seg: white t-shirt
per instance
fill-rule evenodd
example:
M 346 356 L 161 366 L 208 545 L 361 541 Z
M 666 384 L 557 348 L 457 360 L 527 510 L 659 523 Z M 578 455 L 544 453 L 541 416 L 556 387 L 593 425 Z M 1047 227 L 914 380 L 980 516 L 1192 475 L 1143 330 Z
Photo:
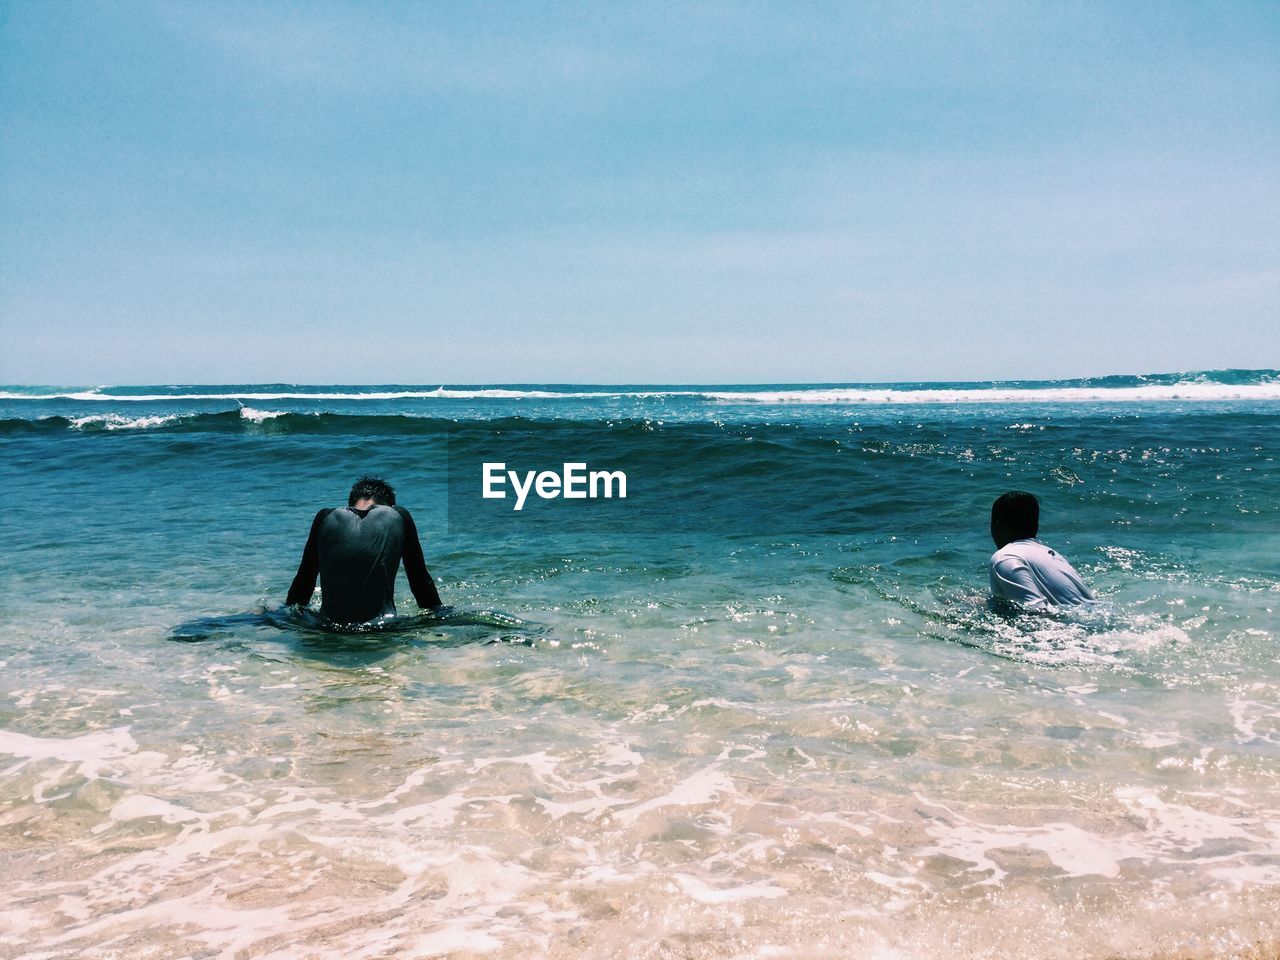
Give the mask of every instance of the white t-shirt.
M 1095 598 L 1068 561 L 1057 552 L 1035 539 L 1023 539 L 1007 544 L 992 555 L 989 566 L 990 585 L 993 596 L 1014 601 L 1028 608 L 1042 608 L 1046 606 L 1067 606 L 1093 602 Z

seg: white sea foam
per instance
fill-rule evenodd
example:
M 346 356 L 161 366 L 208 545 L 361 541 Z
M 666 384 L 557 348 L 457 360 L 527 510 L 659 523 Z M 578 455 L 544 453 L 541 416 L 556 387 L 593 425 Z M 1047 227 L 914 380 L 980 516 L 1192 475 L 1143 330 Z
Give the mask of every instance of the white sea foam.
M 945 812 L 929 822 L 928 831 L 934 838 L 933 845 L 916 851 L 918 856 L 945 855 L 970 863 L 972 872 L 985 875 L 978 883 L 999 884 L 1008 874 L 992 855 L 996 851 L 1022 848 L 1037 851 L 1070 877 L 1118 877 L 1124 862 L 1182 864 L 1203 848 L 1246 850 L 1269 861 L 1280 855 L 1280 825 L 1269 824 L 1265 817 L 1230 817 L 1163 800 L 1155 790 L 1125 786 L 1115 791 L 1115 799 L 1139 828 L 1122 830 L 1100 824 L 1096 832 L 1071 822 L 1051 822 L 1028 825 L 984 823 L 917 796 L 920 801 Z
M 634 823 L 646 814 L 664 807 L 700 805 L 713 803 L 722 793 L 733 792 L 733 781 L 717 767 L 713 766 L 693 774 L 674 786 L 665 794 L 640 804 L 615 813 L 613 818 L 621 823 L 629 825 Z
M 450 389 L 443 386 L 432 390 L 337 392 L 264 391 L 193 393 L 113 394 L 96 390 L 34 395 L 0 391 L 0 400 L 28 400 L 43 401 L 64 399 L 85 402 L 239 401 L 276 401 L 299 400 L 344 401 L 378 401 L 424 399 L 580 399 L 626 397 L 703 396 L 704 392 L 683 390 L 663 391 L 638 391 L 616 390 L 571 392 L 498 388 Z
M 687 896 L 700 903 L 718 905 L 737 901 L 761 898 L 770 899 L 786 896 L 787 892 L 785 888 L 764 881 L 729 887 L 717 887 L 684 873 L 675 873 L 673 877 Z
M 76 429 L 90 429 L 94 428 L 109 430 L 144 429 L 156 427 L 180 419 L 179 415 L 156 415 L 131 417 L 116 413 L 101 415 L 90 415 L 71 419 L 70 426 Z
M 729 403 L 794 404 L 937 404 L 1000 403 L 1004 404 L 1183 401 L 1230 401 L 1234 400 L 1271 401 L 1280 400 L 1280 382 L 1236 385 L 1213 383 L 1187 383 L 1172 385 L 1150 385 L 1135 387 L 958 388 L 908 390 L 888 388 L 820 388 L 751 392 L 711 392 L 704 394 L 717 401 Z
M 1239 384 L 1203 381 L 1118 387 L 1090 386 L 1009 386 L 906 389 L 901 387 L 803 387 L 791 389 L 755 390 L 722 388 L 694 389 L 675 387 L 668 389 L 591 389 L 564 391 L 494 387 L 367 391 L 342 391 L 254 390 L 243 392 L 116 394 L 99 389 L 43 394 L 30 394 L 8 391 L 0 392 L 0 400 L 35 401 L 62 400 L 123 403 L 178 401 L 378 401 L 431 399 L 483 400 L 490 399 L 568 400 L 691 397 L 727 404 L 875 405 L 914 404 L 1034 403 L 1275 401 L 1280 399 L 1280 380 Z M 1015 424 L 1013 428 L 1024 429 L 1031 425 Z
M 260 410 L 246 406 L 242 406 L 239 411 L 241 418 L 253 423 L 259 423 L 282 416 L 286 415 L 287 411 Z
M 103 767 L 137 752 L 138 748 L 127 726 L 65 739 L 35 737 L 0 729 L 0 752 L 20 759 L 19 765 L 8 769 L 5 773 L 12 773 L 28 762 L 40 760 L 58 760 L 76 765 L 81 775 L 95 778 Z
M 1275 731 L 1280 728 L 1280 712 L 1276 709 L 1275 690 L 1270 684 L 1254 683 L 1246 689 L 1256 697 L 1260 693 L 1265 695 L 1260 699 L 1244 697 L 1227 697 L 1227 707 L 1238 735 L 1238 740 L 1243 743 L 1259 740 L 1274 743 L 1280 741 L 1275 735 Z M 1271 727 L 1271 731 L 1258 731 L 1259 722 Z

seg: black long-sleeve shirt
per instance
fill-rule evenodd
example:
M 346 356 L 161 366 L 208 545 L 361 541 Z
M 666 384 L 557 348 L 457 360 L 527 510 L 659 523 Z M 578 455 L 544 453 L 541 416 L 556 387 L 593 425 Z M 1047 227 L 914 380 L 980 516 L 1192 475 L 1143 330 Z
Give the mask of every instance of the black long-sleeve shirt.
M 402 559 L 409 585 L 420 608 L 437 608 L 442 602 L 425 562 L 416 526 L 409 512 L 403 508 L 378 505 L 367 510 L 325 508 L 316 513 L 301 560 L 285 604 L 307 605 L 313 595 L 318 575 L 322 590 L 321 613 L 337 623 L 358 623 L 395 612 L 393 584 Z

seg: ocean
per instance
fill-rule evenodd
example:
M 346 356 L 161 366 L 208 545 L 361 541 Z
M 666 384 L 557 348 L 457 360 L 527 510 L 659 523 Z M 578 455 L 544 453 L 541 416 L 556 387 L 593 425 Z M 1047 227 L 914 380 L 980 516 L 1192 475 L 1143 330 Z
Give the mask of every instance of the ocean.
M 1036 382 L 692 386 L 503 385 L 0 387 L 0 543 L 0 956 L 24 958 L 531 957 L 706 958 L 1062 958 L 1275 956 L 1280 933 L 1280 372 L 1265 369 Z M 344 504 L 351 482 L 365 472 L 386 477 L 414 517 L 446 608 L 419 612 L 400 574 L 397 615 L 368 628 L 339 630 L 282 604 L 316 509 Z M 990 502 L 1009 488 L 1041 498 L 1041 538 L 1071 560 L 1103 602 L 1090 611 L 1016 615 L 987 604 Z M 560 473 L 567 462 L 626 474 L 626 498 L 483 498 L 483 463 Z

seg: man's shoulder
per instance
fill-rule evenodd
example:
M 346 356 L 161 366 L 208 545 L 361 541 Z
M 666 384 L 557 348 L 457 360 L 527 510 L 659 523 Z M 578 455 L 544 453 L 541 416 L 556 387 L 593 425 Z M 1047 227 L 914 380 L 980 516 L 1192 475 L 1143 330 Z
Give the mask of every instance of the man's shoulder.
M 1071 566 L 1065 556 L 1041 541 L 1033 539 L 1012 542 L 992 555 L 991 566 L 1002 565 L 1025 565 L 1040 569 L 1058 569 Z
M 412 519 L 406 509 L 398 505 L 378 504 L 368 510 L 363 516 L 365 522 L 372 522 L 375 526 L 407 529 L 412 526 Z
M 1025 564 L 1033 551 L 1028 549 L 1028 545 L 1036 545 L 1036 541 L 1022 540 L 1009 543 L 998 549 L 991 555 L 989 563 L 990 567 L 1013 564 Z

